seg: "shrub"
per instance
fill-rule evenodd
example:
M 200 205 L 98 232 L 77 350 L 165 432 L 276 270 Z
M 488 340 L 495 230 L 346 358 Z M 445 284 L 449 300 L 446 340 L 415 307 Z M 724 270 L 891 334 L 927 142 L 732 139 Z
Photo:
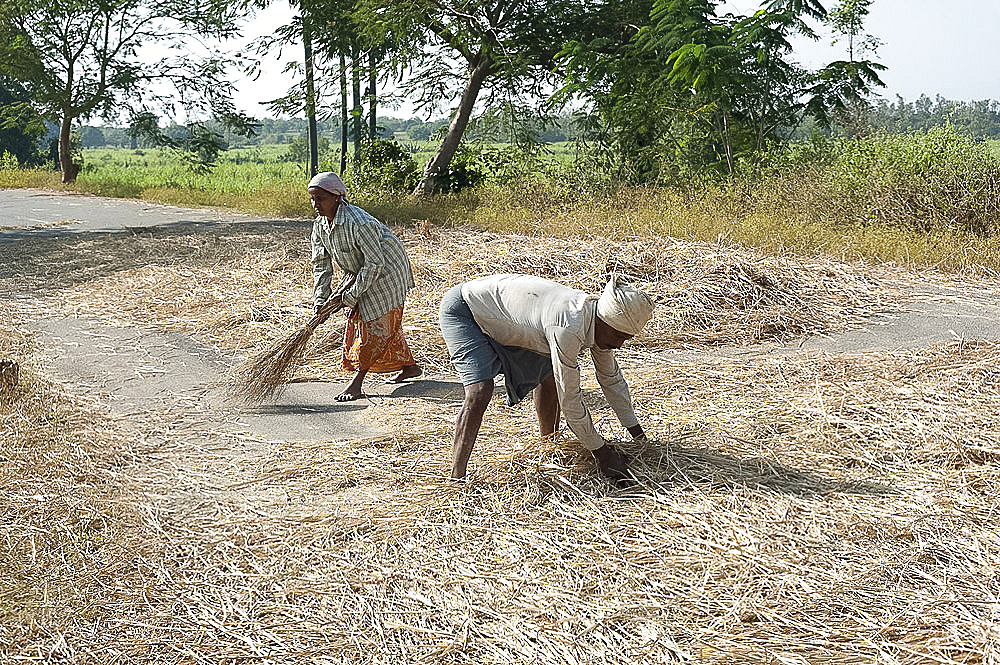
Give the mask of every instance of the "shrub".
M 445 193 L 455 193 L 481 184 L 507 186 L 513 183 L 524 183 L 538 180 L 540 176 L 544 174 L 545 168 L 540 158 L 541 147 L 536 144 L 530 144 L 526 146 L 510 145 L 489 146 L 463 143 L 458 148 L 449 166 L 447 179 L 444 189 Z
M 370 190 L 409 191 L 414 188 L 417 181 L 418 167 L 411 155 L 395 139 L 376 139 L 365 142 L 355 157 L 351 177 L 352 183 L 361 189 Z
M 14 170 L 18 169 L 20 165 L 16 156 L 5 149 L 0 157 L 0 170 Z
M 309 158 L 308 140 L 304 137 L 297 137 L 290 143 L 288 148 L 281 157 L 282 161 L 304 164 L 308 164 Z M 317 152 L 320 159 L 330 151 L 330 143 L 329 139 L 322 137 L 317 138 Z
M 926 133 L 884 134 L 839 142 L 831 176 L 836 193 L 859 212 L 862 221 L 877 222 L 920 231 L 961 230 L 983 235 L 993 231 L 1000 212 L 1000 163 L 986 144 L 959 133 L 949 126 L 929 129 Z

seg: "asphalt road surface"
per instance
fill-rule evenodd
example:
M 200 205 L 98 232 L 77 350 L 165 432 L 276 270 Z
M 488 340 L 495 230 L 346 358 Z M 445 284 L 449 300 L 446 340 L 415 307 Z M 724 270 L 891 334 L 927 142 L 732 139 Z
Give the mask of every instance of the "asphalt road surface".
M 22 189 L 18 190 L 0 190 L 0 242 L 15 242 L 19 240 L 86 232 L 116 232 L 156 225 L 222 223 L 260 220 L 251 216 L 210 209 L 188 209 L 148 203 L 104 198 L 88 195 Z
M 88 318 L 40 317 L 30 323 L 41 344 L 49 373 L 62 380 L 76 384 L 86 392 L 103 396 L 118 412 L 129 413 L 144 409 L 196 414 L 225 428 L 247 429 L 266 440 L 321 440 L 361 438 L 378 434 L 375 426 L 359 421 L 358 414 L 370 403 L 366 400 L 338 405 L 333 398 L 341 388 L 337 383 L 296 383 L 279 399 L 253 410 L 239 409 L 225 400 L 223 382 L 235 359 L 182 334 L 137 328 L 119 329 Z M 707 350 L 692 354 L 735 355 L 786 353 L 802 349 L 816 349 L 833 353 L 913 349 L 951 340 L 1000 340 L 1000 293 L 958 287 L 950 288 L 914 284 L 908 286 L 915 297 L 898 313 L 876 317 L 860 328 L 830 336 L 811 337 L 783 345 Z M 0 190 L 0 243 L 17 243 L 39 238 L 93 232 L 125 233 L 131 228 L 158 225 L 187 225 L 194 232 L 221 224 L 264 221 L 259 218 L 209 209 L 194 210 L 139 202 L 27 190 Z M 394 389 L 372 382 L 367 387 L 376 399 L 390 398 Z M 428 382 L 458 400 L 462 389 L 454 383 Z M 400 394 L 418 392 L 417 384 L 395 388 Z M 0 294 L 0 300 L 29 297 L 33 294 Z
M 244 431 L 268 441 L 296 440 L 301 441 L 356 439 L 380 434 L 374 425 L 360 421 L 358 416 L 370 403 L 368 399 L 342 404 L 333 399 L 342 387 L 337 383 L 318 382 L 292 384 L 280 397 L 257 408 L 243 408 L 225 398 L 225 379 L 237 359 L 180 333 L 140 328 L 118 328 L 93 319 L 42 315 L 27 324 L 41 344 L 40 356 L 45 372 L 87 395 L 98 397 L 119 414 L 166 413 L 187 421 L 198 421 L 202 430 L 207 422 L 222 431 Z M 11 243 L 15 243 L 79 233 L 126 232 L 131 228 L 158 225 L 188 225 L 193 230 L 227 224 L 264 221 L 259 218 L 208 209 L 196 210 L 138 202 L 28 190 L 0 190 L 0 243 Z M 381 400 L 391 395 L 392 387 L 371 381 L 372 398 Z M 25 292 L 0 293 L 0 301 L 33 297 Z

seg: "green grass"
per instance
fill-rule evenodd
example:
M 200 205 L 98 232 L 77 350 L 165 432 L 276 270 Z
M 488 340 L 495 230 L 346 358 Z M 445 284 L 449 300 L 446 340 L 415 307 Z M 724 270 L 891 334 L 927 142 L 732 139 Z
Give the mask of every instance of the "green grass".
M 849 205 L 833 176 L 827 179 L 813 172 L 789 168 L 763 181 L 739 187 L 717 185 L 686 192 L 669 188 L 627 188 L 600 194 L 583 185 L 557 181 L 485 186 L 455 195 L 419 198 L 398 192 L 372 191 L 350 185 L 353 201 L 387 223 L 405 225 L 419 219 L 450 226 L 467 224 L 502 233 L 611 237 L 664 236 L 711 242 L 722 240 L 772 252 L 830 256 L 851 260 L 892 262 L 909 267 L 928 266 L 947 271 L 1000 271 L 1000 239 L 995 235 L 970 233 L 951 223 L 941 223 L 921 228 L 878 222 L 886 217 L 873 206 L 892 205 L 890 197 Z M 85 167 L 75 185 L 61 186 L 58 173 L 50 170 L 0 170 L 0 187 L 35 187 L 88 192 L 106 196 L 132 198 L 177 205 L 221 207 L 268 217 L 309 217 L 313 214 L 304 190 L 307 179 L 303 166 L 278 160 L 283 145 L 231 150 L 209 173 L 195 173 L 165 150 L 90 150 L 85 153 Z M 572 144 L 554 148 L 559 159 L 571 159 Z
M 1000 159 L 1000 139 L 986 139 L 986 144 L 990 151 L 992 155 L 996 158 Z

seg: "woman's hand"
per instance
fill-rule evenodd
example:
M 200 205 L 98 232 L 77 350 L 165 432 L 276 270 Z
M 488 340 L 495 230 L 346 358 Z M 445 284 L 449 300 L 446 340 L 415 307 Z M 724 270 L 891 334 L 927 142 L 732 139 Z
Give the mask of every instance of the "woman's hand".
M 328 309 L 332 313 L 344 308 L 343 298 L 341 294 L 337 294 L 330 297 L 324 305 L 323 304 L 324 309 Z

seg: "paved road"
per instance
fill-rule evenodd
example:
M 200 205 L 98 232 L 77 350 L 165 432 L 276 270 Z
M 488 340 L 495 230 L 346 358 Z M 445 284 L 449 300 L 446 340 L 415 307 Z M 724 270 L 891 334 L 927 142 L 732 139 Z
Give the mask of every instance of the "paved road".
M 970 341 L 1000 339 L 1000 293 L 958 288 L 936 287 L 924 285 L 914 289 L 915 300 L 907 305 L 903 311 L 874 317 L 863 327 L 829 336 L 812 337 L 781 348 L 812 349 L 841 353 L 885 350 L 902 351 L 923 348 L 944 342 L 960 340 Z
M 51 373 L 90 392 L 105 394 L 114 408 L 125 411 L 187 405 L 233 427 L 246 428 L 268 440 L 318 440 L 372 436 L 377 433 L 374 426 L 360 422 L 357 415 L 368 401 L 340 406 L 331 400 L 338 386 L 326 383 L 292 385 L 282 399 L 254 411 L 236 411 L 224 402 L 221 385 L 233 360 L 180 334 L 130 328 L 124 330 L 86 319 L 45 318 L 30 324 L 44 344 Z M 877 317 L 858 329 L 826 337 L 812 337 L 787 344 L 678 353 L 678 357 L 713 355 L 739 356 L 793 352 L 800 349 L 815 349 L 835 353 L 919 348 L 951 340 L 1000 339 L 1000 292 L 913 285 L 917 298 L 899 313 Z M 0 242 L 17 242 L 35 238 L 84 232 L 122 232 L 131 227 L 170 224 L 191 225 L 192 229 L 261 219 L 212 210 L 194 210 L 136 202 L 23 190 L 0 190 Z M 369 388 L 381 397 L 391 390 L 373 383 Z M 461 394 L 458 386 L 441 384 L 452 397 Z M 401 389 L 412 393 L 413 385 Z M 14 294 L 0 294 L 1 300 Z
M 180 414 L 216 424 L 225 431 L 247 431 L 267 441 L 297 440 L 308 441 L 363 438 L 380 434 L 376 427 L 357 418 L 368 404 L 367 400 L 341 405 L 332 400 L 340 386 L 327 382 L 293 384 L 280 398 L 255 409 L 241 409 L 225 400 L 224 380 L 236 359 L 182 334 L 137 328 L 119 328 L 86 318 L 41 317 L 27 324 L 41 343 L 40 355 L 46 371 L 84 393 L 102 398 L 118 413 L 134 415 L 149 412 Z M 0 190 L 0 228 L 0 238 L 0 242 L 14 243 L 84 232 L 125 232 L 137 226 L 189 224 L 195 229 L 223 224 L 263 221 L 253 217 L 212 210 L 194 210 L 136 202 L 26 190 Z M 16 297 L 21 301 L 32 294 L 0 293 L 0 302 Z M 373 395 L 385 396 L 390 389 L 372 384 Z
M 260 221 L 260 218 L 211 209 L 188 209 L 171 206 L 97 197 L 90 195 L 21 189 L 23 190 L 0 190 L 0 242 L 6 242 L 84 232 L 113 232 L 162 224 L 194 224 L 247 221 Z

